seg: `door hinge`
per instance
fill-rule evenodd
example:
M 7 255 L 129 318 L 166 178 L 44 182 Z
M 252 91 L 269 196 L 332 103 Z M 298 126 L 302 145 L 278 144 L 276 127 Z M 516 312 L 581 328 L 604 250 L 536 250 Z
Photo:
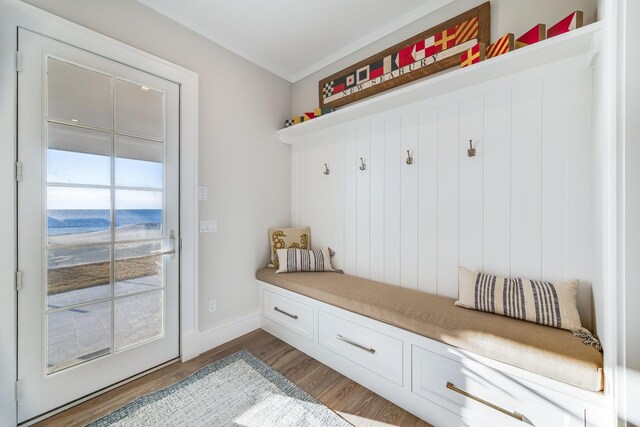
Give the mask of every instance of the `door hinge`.
M 179 253 L 183 252 L 182 251 L 183 244 L 183 240 L 181 236 L 179 239 Z
M 23 381 L 21 380 L 17 380 L 15 383 L 15 400 L 18 401 L 22 400 L 23 396 Z
M 16 54 L 16 71 L 19 72 L 23 71 L 23 62 L 22 53 L 19 51 L 17 51 Z
M 23 288 L 23 273 L 20 271 L 16 271 L 16 290 L 19 291 Z
M 16 181 L 21 181 L 23 177 L 23 163 L 19 161 L 17 161 L 16 164 Z

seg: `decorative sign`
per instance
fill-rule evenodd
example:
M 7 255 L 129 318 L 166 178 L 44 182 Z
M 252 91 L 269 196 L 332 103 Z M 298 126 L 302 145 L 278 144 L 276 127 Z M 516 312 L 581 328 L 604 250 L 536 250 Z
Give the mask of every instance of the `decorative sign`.
M 508 33 L 500 38 L 495 42 L 487 47 L 486 52 L 486 58 L 488 59 L 507 53 L 514 51 L 515 48 L 514 37 L 513 33 Z
M 485 45 L 482 43 L 476 43 L 476 45 L 467 50 L 468 51 L 463 52 L 460 58 L 461 62 L 461 69 L 477 63 L 485 59 Z
M 545 39 L 546 37 L 546 26 L 543 24 L 538 24 L 532 28 L 517 39 L 516 38 L 515 45 L 516 49 L 517 49 L 536 43 Z
M 547 33 L 547 38 L 548 38 L 574 30 L 583 26 L 583 11 L 575 11 L 566 17 L 550 28 Z
M 461 55 L 480 43 L 489 45 L 490 29 L 490 6 L 487 2 L 390 48 L 324 79 L 319 82 L 319 97 L 320 107 L 339 107 L 401 85 L 461 64 Z

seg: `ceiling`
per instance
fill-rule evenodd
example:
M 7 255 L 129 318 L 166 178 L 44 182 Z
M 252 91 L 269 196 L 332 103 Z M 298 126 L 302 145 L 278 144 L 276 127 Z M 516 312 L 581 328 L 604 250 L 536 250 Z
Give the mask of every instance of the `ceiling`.
M 141 3 L 289 81 L 295 82 L 349 54 L 385 36 L 448 3 L 453 0 L 313 0 L 137 0 Z

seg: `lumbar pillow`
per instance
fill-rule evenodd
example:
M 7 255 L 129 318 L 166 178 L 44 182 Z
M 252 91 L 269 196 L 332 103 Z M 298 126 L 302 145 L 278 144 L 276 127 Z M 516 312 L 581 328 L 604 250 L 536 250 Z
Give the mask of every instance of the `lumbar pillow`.
M 277 250 L 280 249 L 296 248 L 301 249 L 311 249 L 310 232 L 310 227 L 306 227 L 302 228 L 269 228 L 268 232 L 271 249 L 271 265 L 268 267 L 273 267 L 278 268 L 278 261 Z
M 330 249 L 314 250 L 308 250 L 302 249 L 291 248 L 287 249 L 278 249 L 277 254 L 279 261 L 279 267 L 276 273 L 303 272 L 313 272 L 336 271 L 332 268 L 331 261 Z
M 518 278 L 512 279 L 476 272 L 460 267 L 459 272 L 460 285 L 459 298 L 456 305 L 477 310 L 489 312 L 558 328 L 576 331 L 581 329 L 581 323 L 577 307 L 577 292 L 578 280 L 563 281 L 555 283 L 522 279 Z

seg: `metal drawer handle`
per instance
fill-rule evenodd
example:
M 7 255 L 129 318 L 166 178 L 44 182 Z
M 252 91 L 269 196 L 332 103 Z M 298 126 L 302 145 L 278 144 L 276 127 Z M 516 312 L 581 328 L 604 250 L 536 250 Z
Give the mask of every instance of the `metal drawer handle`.
M 280 309 L 276 306 L 274 308 L 275 312 L 276 311 L 283 314 L 296 320 L 298 319 L 298 315 L 294 315 Z
M 535 425 L 523 415 L 515 411 L 510 411 L 503 408 L 485 400 L 474 395 L 464 390 L 457 387 L 451 382 L 447 382 L 446 387 L 451 390 L 464 396 L 474 400 L 493 409 L 522 422 L 526 423 L 530 425 Z
M 372 348 L 367 347 L 351 340 L 342 336 L 343 335 L 337 334 L 336 338 L 349 344 L 356 347 L 366 351 L 372 354 L 375 354 L 376 350 Z

